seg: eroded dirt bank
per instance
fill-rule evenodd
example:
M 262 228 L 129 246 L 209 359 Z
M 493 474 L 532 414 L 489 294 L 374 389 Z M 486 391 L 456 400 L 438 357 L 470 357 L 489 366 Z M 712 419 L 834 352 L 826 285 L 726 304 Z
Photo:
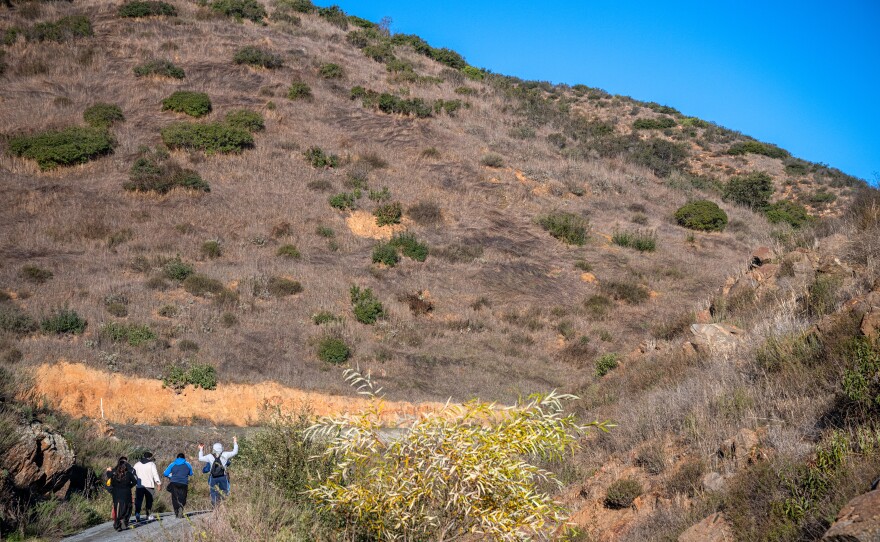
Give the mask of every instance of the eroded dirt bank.
M 104 418 L 113 423 L 186 425 L 196 422 L 208 422 L 219 425 L 247 426 L 259 423 L 269 409 L 277 406 L 288 412 L 295 412 L 306 404 L 317 416 L 356 411 L 364 407 L 367 402 L 365 398 L 337 396 L 288 388 L 273 382 L 254 384 L 219 384 L 216 390 L 205 390 L 188 387 L 180 394 L 163 386 L 161 381 L 127 376 L 98 370 L 79 363 L 59 362 L 54 364 L 44 364 L 36 368 L 34 393 L 43 396 L 52 406 L 70 415 L 101 418 L 102 402 Z M 441 403 L 409 403 L 388 401 L 384 417 L 389 423 L 412 417 L 420 413 L 441 408 Z

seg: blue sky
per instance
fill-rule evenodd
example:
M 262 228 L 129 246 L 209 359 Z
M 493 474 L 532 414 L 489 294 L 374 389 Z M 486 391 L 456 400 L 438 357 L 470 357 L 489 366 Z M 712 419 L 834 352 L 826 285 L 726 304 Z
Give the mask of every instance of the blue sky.
M 571 84 L 580 83 L 647 101 L 655 101 L 788 149 L 796 156 L 825 163 L 875 183 L 880 177 L 880 0 L 738 2 L 593 0 L 544 2 L 458 0 L 409 2 L 398 0 L 342 0 L 337 3 L 348 13 L 376 21 L 387 15 L 392 18 L 392 32 L 416 33 L 436 47 L 449 47 L 464 55 L 470 64 L 517 77 Z

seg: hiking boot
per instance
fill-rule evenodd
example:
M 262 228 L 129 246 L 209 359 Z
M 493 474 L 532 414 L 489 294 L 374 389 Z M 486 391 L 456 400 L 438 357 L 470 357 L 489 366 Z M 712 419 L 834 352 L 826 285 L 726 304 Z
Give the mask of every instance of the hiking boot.
M 139 513 L 138 513 L 136 514 L 135 515 L 135 521 L 139 523 L 141 521 L 141 517 Z
M 154 515 L 148 515 L 147 520 L 148 521 L 152 521 L 156 519 Z

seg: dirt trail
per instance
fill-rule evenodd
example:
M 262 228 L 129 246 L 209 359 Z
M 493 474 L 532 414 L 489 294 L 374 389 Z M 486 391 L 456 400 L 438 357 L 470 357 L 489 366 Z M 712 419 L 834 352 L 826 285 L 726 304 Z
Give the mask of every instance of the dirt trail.
M 102 400 L 104 417 L 112 423 L 186 425 L 208 421 L 217 425 L 247 426 L 257 424 L 266 412 L 266 408 L 277 406 L 292 413 L 307 404 L 317 416 L 357 411 L 367 404 L 365 398 L 338 396 L 292 389 L 273 382 L 254 384 L 219 384 L 216 390 L 210 391 L 188 387 L 180 394 L 164 387 L 159 380 L 132 377 L 97 370 L 82 364 L 63 362 L 53 364 L 44 364 L 36 368 L 34 393 L 44 397 L 52 406 L 74 416 L 101 418 Z M 436 410 L 444 405 L 440 403 L 412 403 L 387 401 L 384 417 L 389 423 L 415 417 L 421 413 Z

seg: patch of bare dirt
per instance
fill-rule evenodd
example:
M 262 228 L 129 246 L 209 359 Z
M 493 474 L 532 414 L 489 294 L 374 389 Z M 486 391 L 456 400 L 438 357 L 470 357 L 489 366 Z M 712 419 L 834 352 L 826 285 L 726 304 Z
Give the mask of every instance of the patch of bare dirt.
M 406 229 L 403 224 L 380 226 L 376 225 L 376 217 L 364 210 L 355 210 L 346 219 L 346 224 L 353 234 L 362 237 L 382 240 L 391 238 L 394 234 L 402 232 Z
M 127 376 L 96 370 L 83 364 L 63 362 L 53 364 L 43 364 L 35 369 L 35 392 L 37 396 L 43 396 L 53 407 L 73 416 L 100 419 L 103 411 L 104 418 L 112 423 L 185 425 L 207 421 L 217 425 L 245 426 L 258 424 L 268 408 L 278 407 L 288 411 L 295 411 L 307 404 L 316 415 L 332 415 L 359 411 L 367 405 L 366 398 L 338 396 L 289 388 L 273 382 L 254 384 L 219 384 L 214 391 L 188 387 L 179 393 L 163 386 L 161 381 Z M 415 403 L 387 401 L 382 417 L 390 423 L 416 417 L 422 413 L 436 410 L 442 407 L 441 403 Z

